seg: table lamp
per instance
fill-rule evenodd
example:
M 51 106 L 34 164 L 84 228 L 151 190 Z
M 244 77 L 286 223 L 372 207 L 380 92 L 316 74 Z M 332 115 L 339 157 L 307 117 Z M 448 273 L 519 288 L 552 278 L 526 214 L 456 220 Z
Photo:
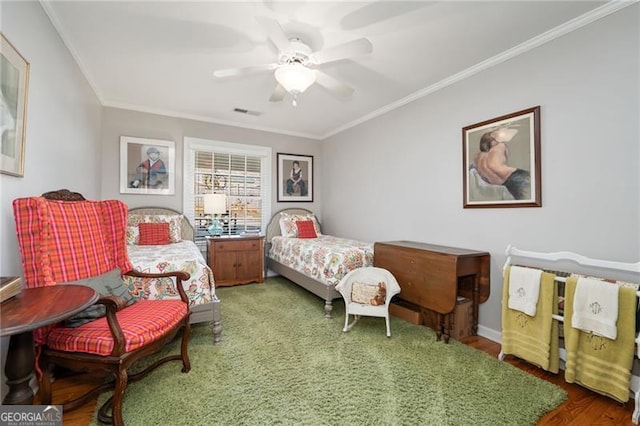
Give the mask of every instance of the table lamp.
M 222 194 L 204 194 L 204 213 L 212 215 L 212 222 L 208 229 L 209 234 L 213 236 L 220 236 L 223 231 L 223 225 L 218 215 L 227 211 L 226 200 L 226 195 Z

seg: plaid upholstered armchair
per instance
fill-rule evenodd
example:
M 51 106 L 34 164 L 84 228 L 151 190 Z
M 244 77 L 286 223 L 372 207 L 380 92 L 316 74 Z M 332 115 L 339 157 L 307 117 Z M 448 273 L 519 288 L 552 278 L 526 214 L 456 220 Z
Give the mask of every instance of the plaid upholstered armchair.
M 174 278 L 181 300 L 134 300 L 126 291 L 120 274 L 143 276 L 151 275 L 133 272 L 127 256 L 125 238 L 127 218 L 127 206 L 118 200 L 86 201 L 80 194 L 64 191 L 48 193 L 41 197 L 14 199 L 13 208 L 26 288 L 70 283 L 89 285 L 98 291 L 101 296 L 94 306 L 66 322 L 36 330 L 34 337 L 42 373 L 40 377 L 40 396 L 43 404 L 50 404 L 52 399 L 51 384 L 52 365 L 58 365 L 74 371 L 111 373 L 115 380 L 101 385 L 74 400 L 55 403 L 64 405 L 65 410 L 76 408 L 102 391 L 114 388 L 113 396 L 100 408 L 98 418 L 102 422 L 124 425 L 122 414 L 123 395 L 128 382 L 138 380 L 166 361 L 182 360 L 182 373 L 191 370 L 187 351 L 190 332 L 188 301 L 181 282 L 189 278 L 188 273 L 178 272 L 152 275 Z M 142 357 L 156 352 L 173 339 L 183 329 L 180 354 L 166 356 L 141 372 L 129 376 L 128 368 Z

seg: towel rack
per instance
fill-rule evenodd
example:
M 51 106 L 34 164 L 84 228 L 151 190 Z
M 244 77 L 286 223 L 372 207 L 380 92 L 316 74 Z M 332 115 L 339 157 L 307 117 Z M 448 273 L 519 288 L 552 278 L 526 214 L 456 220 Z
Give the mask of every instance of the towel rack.
M 566 251 L 546 253 L 522 250 L 510 245 L 506 249 L 507 258 L 503 267 L 503 276 L 508 266 L 513 265 L 513 257 L 535 261 L 530 266 L 543 269 L 548 268 L 550 264 L 556 264 L 568 261 L 578 264 L 577 268 L 573 265 L 564 269 L 572 269 L 574 273 L 580 273 L 610 278 L 614 278 L 624 281 L 640 282 L 640 262 L 628 263 L 589 258 L 575 253 Z M 638 426 L 640 419 L 640 376 L 632 375 L 630 381 L 630 391 L 634 398 L 635 406 L 632 416 L 633 423 Z M 553 313 L 552 318 L 564 324 L 564 317 Z M 555 276 L 555 282 L 566 282 L 566 276 Z M 560 349 L 560 358 L 566 362 L 566 353 L 565 349 Z M 640 334 L 635 338 L 636 346 L 640 345 Z M 501 350 L 498 356 L 500 360 L 504 359 L 505 354 Z M 640 299 L 640 291 L 636 291 L 636 296 Z M 639 354 L 639 350 L 635 350 L 636 358 Z M 593 273 L 594 267 L 599 273 Z

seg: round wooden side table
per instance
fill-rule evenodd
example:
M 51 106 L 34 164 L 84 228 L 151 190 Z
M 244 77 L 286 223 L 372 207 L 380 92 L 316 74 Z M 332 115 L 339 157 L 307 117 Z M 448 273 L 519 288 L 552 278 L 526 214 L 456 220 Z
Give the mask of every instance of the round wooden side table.
M 93 304 L 99 297 L 98 293 L 90 287 L 79 285 L 55 285 L 42 287 L 24 289 L 16 296 L 0 304 L 0 336 L 11 336 L 9 346 L 5 368 L 6 382 L 10 389 L 2 404 L 9 405 L 29 405 L 33 403 L 34 395 L 29 385 L 30 381 L 34 375 L 35 363 L 33 331 L 38 328 L 65 320 Z

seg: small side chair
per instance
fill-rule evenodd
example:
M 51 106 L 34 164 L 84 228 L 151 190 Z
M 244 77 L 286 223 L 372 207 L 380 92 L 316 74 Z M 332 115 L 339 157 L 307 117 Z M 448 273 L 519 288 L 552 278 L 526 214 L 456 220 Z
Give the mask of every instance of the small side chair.
M 344 276 L 335 289 L 341 293 L 345 303 L 345 325 L 342 332 L 348 332 L 357 323 L 361 316 L 381 317 L 385 318 L 387 338 L 391 336 L 389 316 L 389 304 L 393 296 L 400 293 L 400 287 L 394 276 L 386 269 L 375 267 L 364 267 L 353 270 Z M 349 315 L 354 315 L 354 321 L 349 325 Z

